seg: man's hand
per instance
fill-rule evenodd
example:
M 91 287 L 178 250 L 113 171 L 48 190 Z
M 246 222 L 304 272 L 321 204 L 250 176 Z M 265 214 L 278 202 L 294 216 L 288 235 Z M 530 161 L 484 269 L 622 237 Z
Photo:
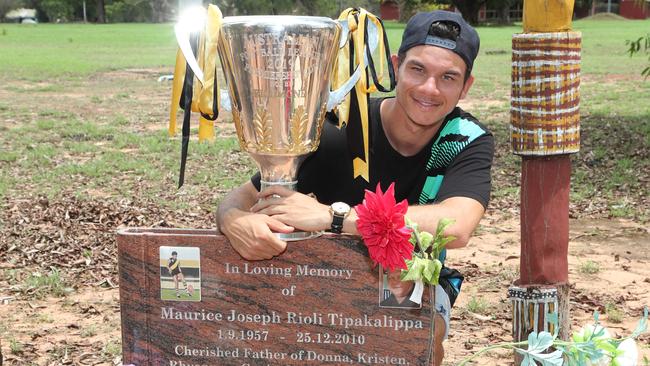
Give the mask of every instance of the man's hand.
M 287 243 L 279 239 L 273 232 L 289 233 L 293 231 L 293 227 L 288 226 L 274 218 L 261 214 L 241 212 L 232 215 L 221 229 L 224 234 L 228 237 L 233 248 L 244 258 L 250 260 L 259 260 L 270 259 L 275 256 L 281 254 L 286 249 Z
M 273 219 L 275 219 L 298 230 L 307 231 L 319 231 L 328 229 L 331 225 L 332 217 L 328 206 L 320 203 L 313 197 L 293 191 L 281 186 L 271 186 L 264 190 L 258 194 L 259 201 L 251 207 L 251 211 L 260 214 L 268 215 Z

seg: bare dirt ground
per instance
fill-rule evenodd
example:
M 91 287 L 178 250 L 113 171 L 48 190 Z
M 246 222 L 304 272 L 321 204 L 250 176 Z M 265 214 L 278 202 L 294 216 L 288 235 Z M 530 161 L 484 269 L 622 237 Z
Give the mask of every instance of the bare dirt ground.
M 149 197 L 146 193 L 151 183 L 130 179 L 112 181 L 103 187 L 85 191 L 82 199 L 74 191 L 83 189 L 84 179 L 71 176 L 70 189 L 48 197 L 35 193 L 35 187 L 25 186 L 8 192 L 0 207 L 0 344 L 5 365 L 120 365 L 120 322 L 115 239 L 115 230 L 122 226 L 156 226 L 206 228 L 215 227 L 212 221 L 213 201 L 224 192 L 220 190 L 194 198 L 182 197 L 170 186 L 170 193 L 161 197 Z M 610 219 L 599 216 L 572 215 L 570 237 L 569 259 L 572 288 L 571 314 L 574 331 L 590 320 L 595 309 L 600 312 L 602 322 L 615 336 L 626 336 L 632 332 L 644 306 L 650 304 L 650 231 L 646 223 L 630 219 Z M 465 276 L 462 293 L 453 310 L 451 334 L 446 342 L 445 364 L 453 365 L 487 345 L 511 340 L 511 310 L 506 290 L 518 276 L 519 252 L 519 232 L 517 202 L 504 203 L 501 198 L 496 198 L 469 246 L 449 253 L 448 265 L 458 268 Z M 127 129 L 144 133 L 167 128 L 169 84 L 158 84 L 154 79 L 168 70 L 127 70 L 97 75 L 85 80 L 50 81 L 38 85 L 15 80 L 5 80 L 0 85 L 0 132 L 40 119 L 38 111 L 27 107 L 35 105 L 52 113 L 61 112 L 65 117 L 108 123 L 118 114 L 129 122 Z M 39 288 L 25 285 L 33 273 L 46 274 L 52 266 L 57 268 L 67 288 L 60 289 L 64 296 L 39 293 Z M 495 351 L 479 359 L 477 365 L 513 365 L 511 352 Z M 647 332 L 639 338 L 640 360 L 650 357 L 650 336 Z M 182 200 L 185 205 L 178 209 L 162 207 L 157 203 L 161 199 Z M 0 161 L 0 168 L 12 174 L 26 174 L 10 163 Z M 127 197 L 121 196 L 117 187 L 127 182 L 136 192 Z M 227 123 L 219 123 L 220 134 L 233 134 Z M 496 170 L 495 178 L 516 174 Z M 130 97 L 119 99 L 126 89 Z

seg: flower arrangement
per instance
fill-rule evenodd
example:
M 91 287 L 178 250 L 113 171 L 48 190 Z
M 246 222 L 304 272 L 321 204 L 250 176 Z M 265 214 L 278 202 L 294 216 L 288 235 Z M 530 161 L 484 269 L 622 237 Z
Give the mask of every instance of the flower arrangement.
M 600 325 L 598 319 L 598 312 L 594 312 L 594 323 L 583 326 L 578 332 L 573 333 L 571 340 L 565 341 L 558 339 L 558 326 L 554 334 L 544 331 L 531 333 L 526 341 L 501 343 L 486 347 L 461 362 L 459 366 L 465 365 L 480 355 L 490 350 L 500 348 L 513 350 L 523 356 L 520 366 L 560 366 L 564 365 L 575 366 L 637 366 L 638 352 L 635 339 L 647 330 L 648 308 L 645 306 L 643 316 L 638 323 L 636 328 L 630 336 L 618 339 L 612 338 L 606 328 Z M 555 321 L 557 325 L 557 317 L 555 313 Z M 549 352 L 550 348 L 555 351 Z
M 384 194 L 378 184 L 375 192 L 366 190 L 363 202 L 355 207 L 358 216 L 357 227 L 369 251 L 369 255 L 374 262 L 389 270 L 401 269 L 401 281 L 420 281 L 424 283 L 434 285 L 438 284 L 442 264 L 439 259 L 441 253 L 445 246 L 456 238 L 444 235 L 444 230 L 454 222 L 445 218 L 439 221 L 435 235 L 418 229 L 418 225 L 405 217 L 408 207 L 406 199 L 397 204 L 394 194 L 394 183 L 392 183 Z M 521 366 L 560 366 L 564 365 L 577 366 L 636 366 L 638 355 L 635 339 L 647 330 L 648 310 L 646 306 L 643 316 L 630 336 L 620 339 L 612 338 L 604 327 L 599 324 L 597 311 L 594 315 L 594 324 L 586 325 L 573 335 L 569 342 L 558 339 L 558 325 L 554 334 L 544 331 L 531 333 L 526 341 L 501 343 L 486 347 L 461 362 L 459 366 L 466 365 L 480 355 L 488 351 L 499 348 L 513 350 L 522 356 Z M 558 317 L 556 313 L 548 315 L 558 324 Z
M 426 284 L 437 285 L 442 265 L 439 257 L 446 244 L 454 240 L 454 236 L 444 236 L 444 230 L 454 222 L 448 219 L 443 219 L 439 221 L 435 235 L 425 231 L 420 231 L 417 224 L 405 217 L 408 207 L 408 203 L 405 199 L 397 203 L 394 194 L 394 183 L 392 183 L 384 194 L 378 184 L 375 192 L 366 190 L 363 202 L 354 208 L 358 216 L 357 228 L 368 248 L 370 258 L 377 264 L 391 271 L 401 269 L 401 281 L 421 281 Z

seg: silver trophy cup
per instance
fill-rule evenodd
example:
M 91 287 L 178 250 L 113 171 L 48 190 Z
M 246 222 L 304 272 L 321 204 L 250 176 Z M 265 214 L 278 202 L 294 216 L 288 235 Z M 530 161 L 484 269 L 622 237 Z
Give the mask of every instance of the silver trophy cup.
M 228 87 L 232 114 L 241 148 L 250 153 L 260 169 L 262 189 L 272 185 L 281 185 L 296 191 L 298 168 L 308 155 L 317 149 L 330 95 L 330 77 L 337 52 L 342 31 L 341 25 L 329 18 L 298 16 L 244 16 L 224 18 L 219 40 L 219 54 Z M 299 240 L 319 236 L 320 232 L 296 232 L 288 234 L 278 234 L 282 240 Z

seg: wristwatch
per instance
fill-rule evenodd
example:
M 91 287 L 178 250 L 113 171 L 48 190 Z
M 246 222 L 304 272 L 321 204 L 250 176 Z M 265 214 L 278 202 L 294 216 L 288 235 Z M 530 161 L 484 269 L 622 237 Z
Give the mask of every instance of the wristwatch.
M 330 211 L 332 214 L 332 220 L 330 232 L 338 234 L 342 233 L 344 219 L 349 215 L 351 207 L 347 203 L 341 202 L 334 202 L 330 207 Z

